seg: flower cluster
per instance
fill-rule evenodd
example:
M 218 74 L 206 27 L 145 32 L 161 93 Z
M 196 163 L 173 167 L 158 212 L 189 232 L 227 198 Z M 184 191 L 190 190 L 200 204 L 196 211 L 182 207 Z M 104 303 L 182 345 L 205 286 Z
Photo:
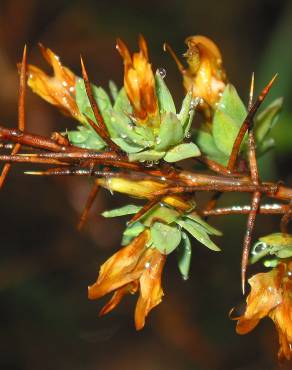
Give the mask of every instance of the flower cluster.
M 178 267 L 184 279 L 188 279 L 192 252 L 190 236 L 212 251 L 220 251 L 219 247 L 211 240 L 210 236 L 220 236 L 221 232 L 207 223 L 196 206 L 191 186 L 196 185 L 217 191 L 224 182 L 229 188 L 243 185 L 256 187 L 257 182 L 249 183 L 249 173 L 238 177 L 238 173 L 232 173 L 233 177 L 210 178 L 178 170 L 177 162 L 191 158 L 198 158 L 225 170 L 243 122 L 250 113 L 243 103 L 234 86 L 228 83 L 222 64 L 221 54 L 215 43 L 206 37 L 197 35 L 186 38 L 187 49 L 185 56 L 188 68 L 184 68 L 168 46 L 183 75 L 183 83 L 186 91 L 180 110 L 176 108 L 173 98 L 161 74 L 153 71 L 149 58 L 147 45 L 143 36 L 138 37 L 139 51 L 131 55 L 125 43 L 118 38 L 116 47 L 124 62 L 124 85 L 119 89 L 111 80 L 109 84 L 110 95 L 104 88 L 90 84 L 83 64 L 83 78 L 79 77 L 62 65 L 58 57 L 49 49 L 40 46 L 43 56 L 53 68 L 55 74 L 51 77 L 35 66 L 28 65 L 28 85 L 41 97 L 78 121 L 79 125 L 72 130 L 68 130 L 59 140 L 69 141 L 75 152 L 65 147 L 58 159 L 67 154 L 66 160 L 72 159 L 77 150 L 82 150 L 74 165 L 82 169 L 90 167 L 88 174 L 98 173 L 94 186 L 106 188 L 112 193 L 116 191 L 148 202 L 143 206 L 129 204 L 117 209 L 103 212 L 103 217 L 112 217 L 134 215 L 125 228 L 120 249 L 101 266 L 96 282 L 88 288 L 89 299 L 97 299 L 113 292 L 113 296 L 100 312 L 101 316 L 114 309 L 126 294 L 139 293 L 135 314 L 135 329 L 142 329 L 149 311 L 161 302 L 163 294 L 161 278 L 167 255 L 177 251 Z M 251 252 L 251 263 L 272 256 L 273 260 L 265 260 L 265 266 L 274 267 L 271 271 L 255 275 L 249 281 L 251 288 L 244 314 L 237 318 L 237 332 L 242 335 L 252 330 L 264 316 L 269 316 L 273 320 L 279 333 L 279 358 L 292 359 L 292 237 L 286 234 L 277 233 L 261 238 Z M 275 123 L 283 101 L 278 99 L 273 102 L 256 117 L 252 116 L 257 154 L 263 154 L 272 144 L 268 134 Z M 248 148 L 243 132 L 243 142 L 238 146 L 239 158 L 246 162 Z M 194 128 L 192 123 L 196 109 L 203 112 L 203 122 Z M 101 161 L 100 153 L 110 160 L 106 164 Z

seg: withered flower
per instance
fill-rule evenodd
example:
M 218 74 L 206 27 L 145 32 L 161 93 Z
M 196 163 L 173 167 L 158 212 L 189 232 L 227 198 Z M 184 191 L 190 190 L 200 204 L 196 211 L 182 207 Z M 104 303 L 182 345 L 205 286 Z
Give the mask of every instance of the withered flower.
M 62 65 L 57 55 L 53 53 L 53 51 L 40 44 L 39 46 L 43 56 L 52 67 L 54 72 L 54 76 L 50 76 L 34 65 L 28 65 L 27 69 L 28 77 L 28 84 L 32 89 L 36 93 L 48 102 L 58 107 L 64 114 L 73 116 L 76 120 L 82 121 L 82 116 L 78 109 L 75 98 L 75 90 L 76 76 L 72 71 Z
M 139 52 L 135 53 L 131 56 L 127 47 L 121 39 L 117 39 L 117 49 L 122 57 L 124 62 L 124 86 L 128 97 L 134 110 L 135 118 L 140 122 L 145 122 L 149 119 L 154 120 L 158 112 L 158 103 L 155 88 L 155 80 L 151 65 L 149 62 L 147 46 L 145 39 L 140 34 L 139 41 Z
M 161 285 L 161 274 L 167 256 L 160 253 L 156 248 L 148 247 L 146 245 L 150 238 L 150 234 L 149 230 L 145 230 L 128 245 L 117 252 L 102 265 L 100 269 L 98 278 L 96 282 L 88 288 L 88 293 L 89 299 L 97 299 L 111 292 L 115 292 L 107 304 L 101 310 L 99 315 L 104 315 L 112 310 L 118 305 L 125 294 L 129 293 L 134 294 L 139 289 L 139 297 L 136 305 L 135 314 L 135 325 L 137 330 L 143 329 L 146 317 L 152 308 L 159 304 L 162 300 L 163 292 Z
M 246 301 L 247 307 L 243 315 L 234 319 L 238 320 L 236 330 L 238 334 L 245 334 L 253 330 L 260 320 L 266 316 L 270 317 L 273 320 L 279 335 L 279 344 L 280 346 L 278 354 L 279 359 L 283 359 L 292 360 L 292 259 L 280 263 L 272 271 L 265 273 L 260 273 L 253 276 L 249 281 L 251 287 L 251 291 Z
M 188 92 L 191 88 L 193 91 L 193 98 L 202 98 L 201 106 L 207 105 L 213 107 L 218 101 L 225 87 L 225 74 L 222 65 L 222 59 L 220 51 L 214 42 L 208 38 L 203 36 L 198 35 L 188 37 L 185 41 L 188 47 L 187 51 L 184 55 L 186 58 L 189 67 L 183 75 L 184 86 Z

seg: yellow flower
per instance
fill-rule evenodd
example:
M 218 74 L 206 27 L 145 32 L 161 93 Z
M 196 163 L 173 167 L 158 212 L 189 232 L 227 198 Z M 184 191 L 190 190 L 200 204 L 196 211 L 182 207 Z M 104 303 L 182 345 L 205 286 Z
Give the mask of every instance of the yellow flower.
M 208 38 L 203 36 L 198 35 L 188 37 L 185 41 L 188 47 L 187 52 L 183 55 L 186 57 L 189 68 L 183 70 L 183 80 L 184 86 L 187 91 L 193 90 L 193 98 L 197 98 L 201 99 L 199 104 L 202 109 L 206 109 L 209 107 L 214 108 L 220 97 L 225 87 L 225 74 L 222 65 L 222 59 L 220 51 L 214 42 Z
M 148 247 L 146 245 L 150 238 L 150 234 L 149 230 L 145 230 L 128 245 L 117 252 L 101 266 L 98 278 L 96 282 L 88 288 L 88 293 L 89 299 L 97 299 L 111 292 L 115 292 L 107 304 L 100 310 L 100 315 L 104 315 L 112 310 L 118 305 L 125 294 L 129 293 L 133 294 L 139 289 L 140 292 L 135 311 L 135 326 L 138 331 L 144 327 L 146 317 L 152 308 L 159 304 L 162 300 L 163 292 L 161 285 L 161 275 L 166 258 L 166 256 L 160 253 L 156 248 Z
M 56 106 L 65 114 L 73 116 L 76 120 L 82 121 L 82 116 L 78 109 L 75 98 L 75 90 L 76 76 L 72 71 L 62 65 L 57 55 L 56 55 L 49 49 L 40 44 L 40 48 L 44 58 L 52 67 L 54 72 L 54 76 L 50 76 L 34 65 L 28 65 L 27 69 L 28 73 L 28 84 L 32 89 L 36 93 L 48 102 Z
M 251 331 L 258 323 L 261 319 L 267 316 L 273 320 L 279 335 L 279 344 L 280 346 L 278 354 L 279 359 L 285 358 L 288 360 L 292 360 L 292 259 L 281 263 L 275 268 L 269 272 L 256 274 L 249 281 L 251 288 L 251 292 L 247 298 L 247 307 L 245 313 L 236 319 L 238 320 L 236 330 L 238 334 L 245 334 Z
M 124 86 L 128 97 L 134 110 L 135 117 L 137 118 L 138 122 L 145 122 L 148 118 L 153 119 L 155 118 L 158 112 L 158 104 L 155 89 L 155 80 L 151 65 L 149 62 L 147 46 L 145 39 L 140 34 L 139 41 L 139 52 L 135 53 L 131 56 L 129 50 L 122 40 L 117 39 L 117 49 L 122 57 L 124 62 Z

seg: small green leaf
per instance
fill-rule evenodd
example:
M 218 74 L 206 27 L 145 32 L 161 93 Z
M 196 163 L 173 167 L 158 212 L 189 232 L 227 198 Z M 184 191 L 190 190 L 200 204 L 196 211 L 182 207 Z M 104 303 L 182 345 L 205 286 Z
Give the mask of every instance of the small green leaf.
M 273 253 L 279 258 L 288 258 L 292 257 L 292 246 L 287 246 L 289 247 L 283 247 L 283 248 L 276 251 Z
M 143 150 L 144 148 L 141 146 L 134 144 L 132 143 L 134 142 L 129 142 L 126 140 L 122 138 L 113 138 L 112 141 L 116 144 L 124 151 L 127 153 L 136 153 Z
M 192 143 L 184 143 L 176 146 L 169 150 L 166 154 L 164 158 L 165 161 L 170 163 L 179 161 L 188 158 L 200 156 L 200 151 L 196 144 Z
M 186 95 L 182 103 L 182 106 L 180 111 L 177 115 L 177 117 L 181 123 L 184 128 L 188 125 L 191 111 L 193 111 L 193 109 L 191 109 L 192 99 L 192 91 L 190 90 Z
M 115 112 L 119 113 L 123 115 L 131 115 L 133 112 L 133 110 L 124 88 L 122 88 L 119 92 L 115 100 L 115 103 L 113 108 Z
M 145 230 L 145 226 L 141 223 L 140 222 L 136 222 L 126 228 L 123 234 L 122 241 L 122 245 L 126 245 L 130 243 L 133 239 L 134 238 L 139 235 L 139 234 Z
M 208 248 L 214 251 L 220 251 L 220 249 L 209 237 L 207 233 L 203 227 L 195 222 L 191 220 L 187 220 L 183 221 L 178 219 L 177 224 L 178 224 L 187 231 L 197 240 Z
M 182 275 L 183 279 L 186 280 L 189 278 L 189 274 L 191 259 L 192 252 L 190 239 L 189 238 L 186 233 L 182 232 L 182 237 L 181 242 L 178 248 L 177 247 L 178 257 L 178 266 L 179 270 Z
M 141 152 L 137 153 L 133 153 L 129 154 L 129 161 L 133 162 L 136 161 L 157 161 L 161 159 L 165 154 L 165 152 L 160 152 L 153 150 L 148 150 Z
M 170 92 L 165 83 L 163 79 L 160 75 L 159 72 L 156 72 L 155 77 L 156 93 L 158 100 L 160 114 L 161 113 L 171 112 L 175 114 L 176 110 L 174 102 Z
M 222 235 L 222 232 L 219 230 L 210 225 L 201 218 L 198 214 L 194 213 L 188 213 L 190 214 L 186 214 L 186 218 L 187 217 L 201 225 L 205 230 L 208 234 L 220 236 Z
M 71 131 L 67 131 L 67 135 L 69 140 L 72 144 L 82 148 L 97 150 L 102 150 L 105 146 L 105 144 L 103 140 L 90 128 L 88 129 L 84 127 L 82 127 L 82 131 L 78 126 L 78 130 Z
M 88 97 L 86 91 L 85 85 L 83 79 L 78 79 L 76 82 L 76 101 L 79 111 L 85 116 L 87 116 L 96 123 L 97 123 L 94 116 Z M 112 109 L 112 106 L 109 97 L 103 88 L 95 86 L 94 84 L 91 84 L 91 88 L 92 90 L 93 96 L 104 119 L 106 121 L 108 117 L 107 112 Z M 86 123 L 86 119 L 83 121 Z
M 181 240 L 181 232 L 176 226 L 172 226 L 166 225 L 160 222 L 155 222 L 151 227 L 150 232 L 151 230 L 151 237 L 153 244 L 160 252 L 164 254 L 168 254 L 170 253 L 175 249 L 176 249 L 179 244 Z
M 275 246 L 276 247 L 288 246 L 292 246 L 292 236 L 291 234 L 277 233 L 273 233 L 266 236 L 259 238 L 260 241 L 269 245 Z
M 199 147 L 203 154 L 205 154 L 208 158 L 217 162 L 223 165 L 227 165 L 228 161 L 228 156 L 223 153 L 218 149 L 212 136 L 209 132 L 202 130 L 196 130 L 194 136 L 194 140 Z
M 247 111 L 245 107 L 234 86 L 230 84 L 228 84 L 225 88 L 223 92 L 222 96 L 219 101 L 217 110 L 218 110 L 224 113 L 232 119 L 233 119 L 238 126 L 242 126 L 241 125 L 246 117 L 247 113 Z
M 262 258 L 269 254 L 271 255 L 275 255 L 280 258 L 289 258 L 292 254 L 292 235 L 288 234 L 277 233 L 273 233 L 264 237 L 259 238 L 259 241 L 255 243 L 251 251 L 250 263 L 254 264 Z
M 279 116 L 283 103 L 283 98 L 279 98 L 275 100 L 274 100 L 268 107 L 259 114 L 257 116 L 255 119 L 254 125 L 254 129 L 255 139 L 258 144 L 262 143 L 263 140 L 278 120 Z
M 261 156 L 268 152 L 271 149 L 275 147 L 275 142 L 274 138 L 265 138 L 261 143 L 257 145 L 256 152 L 258 156 Z
M 105 210 L 102 214 L 103 217 L 110 218 L 115 217 L 138 213 L 137 212 L 143 207 L 131 204 L 130 204 L 128 205 L 122 206 L 122 207 L 106 211 Z
M 146 147 L 145 142 L 142 136 L 138 134 L 137 133 L 129 118 L 125 115 L 117 112 L 116 111 L 112 111 L 111 113 L 110 111 L 110 116 L 111 126 L 114 133 L 110 135 L 114 138 L 121 138 L 125 140 L 129 143 L 131 142 L 136 145 L 139 146 Z
M 157 138 L 155 149 L 158 151 L 163 151 L 182 142 L 184 135 L 182 126 L 180 122 L 174 113 L 166 113 L 161 116 L 161 122 L 159 134 Z
M 213 125 L 213 135 L 215 143 L 219 150 L 228 156 L 231 153 L 233 146 L 235 140 L 239 131 L 240 125 L 237 125 L 236 121 L 234 120 L 223 112 L 219 110 L 217 110 L 214 116 Z
M 134 237 L 138 235 L 143 231 L 145 230 L 145 227 L 141 222 L 137 221 L 136 222 L 126 228 L 123 234 L 124 235 Z
M 177 211 L 162 204 L 158 204 L 158 205 L 152 208 L 144 215 L 140 221 L 146 226 L 150 227 L 153 223 L 154 221 L 158 221 L 159 220 L 164 223 L 166 224 L 170 224 L 176 220 L 179 216 L 179 214 Z
M 153 129 L 149 127 L 145 126 L 136 126 L 135 128 L 135 132 L 143 138 L 149 147 L 150 147 L 154 145 L 155 137 Z
M 246 108 L 245 108 L 234 87 L 231 84 L 227 85 L 219 102 L 218 101 L 218 106 L 215 112 L 212 125 L 212 132 L 215 143 L 218 149 L 225 154 L 229 156 L 232 150 L 233 144 L 240 128 L 247 114 Z
M 114 102 L 115 102 L 118 96 L 118 90 L 117 86 L 114 81 L 110 80 L 109 83 L 109 87 L 112 98 Z

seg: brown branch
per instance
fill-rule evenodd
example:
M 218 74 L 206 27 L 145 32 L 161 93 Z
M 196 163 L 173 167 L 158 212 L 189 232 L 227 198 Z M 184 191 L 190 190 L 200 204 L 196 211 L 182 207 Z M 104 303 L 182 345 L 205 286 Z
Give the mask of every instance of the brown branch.
M 142 207 L 140 211 L 139 211 L 132 217 L 128 223 L 128 225 L 130 225 L 132 224 L 143 216 L 153 207 L 159 203 L 159 202 L 162 198 L 162 196 L 158 197 L 154 197 L 156 198 L 152 199 Z
M 99 191 L 100 187 L 98 184 L 98 183 L 95 182 L 89 194 L 84 208 L 80 217 L 80 219 L 77 226 L 77 229 L 80 230 L 82 229 L 88 218 L 89 212 L 96 197 Z
M 27 50 L 26 45 L 24 47 L 22 61 L 20 71 L 19 93 L 18 104 L 18 129 L 23 132 L 25 128 L 25 106 L 26 84 L 26 80 L 27 58 Z M 3 168 L 0 177 L 0 190 L 4 184 L 6 178 L 11 167 L 11 163 L 6 163 Z M 11 154 L 14 155 L 18 153 L 22 144 L 16 143 L 12 150 Z
M 102 116 L 99 111 L 99 109 L 94 97 L 91 86 L 85 66 L 82 57 L 80 58 L 81 62 L 82 74 L 83 76 L 86 92 L 95 118 L 99 127 L 96 127 L 95 123 L 93 122 L 89 122 L 91 126 L 101 137 L 106 143 L 110 149 L 114 151 L 119 152 L 121 151 L 119 147 L 111 140 L 109 133 Z M 89 120 L 88 116 L 87 118 L 86 116 L 87 120 Z
M 251 209 L 247 221 L 247 227 L 243 243 L 243 247 L 241 269 L 241 275 L 242 291 L 245 295 L 245 290 L 246 274 L 248 262 L 253 230 L 255 225 L 256 217 L 259 207 L 261 198 L 261 194 L 258 190 L 253 194 L 251 204 Z M 256 152 L 254 136 L 253 131 L 253 121 L 251 117 L 249 128 L 248 126 L 248 156 L 249 166 L 252 183 L 259 186 L 259 177 L 257 161 L 256 156 Z M 251 110 L 252 106 L 254 87 L 254 72 L 252 75 L 250 91 L 248 109 Z
M 251 210 L 251 206 L 249 205 L 242 205 L 244 206 L 240 206 L 222 207 L 208 210 L 206 209 L 200 212 L 204 216 L 213 216 L 234 215 L 249 214 Z M 289 209 L 289 205 L 287 204 L 266 204 L 260 206 L 258 212 L 260 214 L 270 215 L 275 214 L 285 214 Z
M 278 75 L 275 75 L 265 88 L 264 88 L 259 96 L 248 112 L 248 113 L 240 129 L 233 145 L 232 151 L 230 156 L 229 161 L 227 168 L 231 173 L 234 169 L 239 152 L 241 144 L 243 140 L 245 134 L 251 124 L 252 120 L 254 117 L 258 109 L 262 103 L 268 93 L 274 82 L 277 76 Z

